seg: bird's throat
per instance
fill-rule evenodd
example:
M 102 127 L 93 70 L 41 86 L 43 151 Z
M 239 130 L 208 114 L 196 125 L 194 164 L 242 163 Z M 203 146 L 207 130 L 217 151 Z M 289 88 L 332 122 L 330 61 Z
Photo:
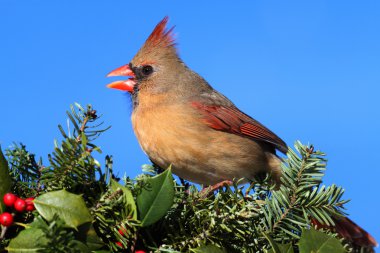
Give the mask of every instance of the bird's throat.
M 138 96 L 139 96 L 140 84 L 138 81 L 134 86 L 133 89 L 133 91 L 131 95 L 133 105 L 133 109 L 136 109 L 139 103 Z

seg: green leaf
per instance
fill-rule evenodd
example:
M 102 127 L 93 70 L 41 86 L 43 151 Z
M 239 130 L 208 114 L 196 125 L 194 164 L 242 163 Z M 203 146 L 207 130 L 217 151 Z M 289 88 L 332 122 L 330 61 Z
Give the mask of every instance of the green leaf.
M 0 145 L 0 213 L 3 213 L 5 210 L 5 206 L 2 200 L 4 195 L 10 191 L 11 190 L 11 186 L 12 180 L 10 175 L 9 174 L 9 170 L 8 163 L 3 154 Z
M 299 253 L 309 253 L 311 252 L 316 253 L 342 253 L 346 251 L 338 239 L 332 236 L 316 230 L 313 228 L 310 229 L 302 229 L 302 233 L 301 238 L 299 242 Z
M 137 219 L 137 211 L 136 204 L 133 197 L 132 192 L 124 186 L 123 186 L 116 181 L 112 179 L 111 180 L 110 185 L 112 190 L 115 191 L 119 190 L 118 189 L 122 190 L 123 194 L 124 201 L 126 204 L 126 211 L 127 211 L 132 215 L 133 219 Z
M 92 223 L 86 223 L 78 227 L 79 234 L 78 237 L 79 240 L 84 243 L 88 246 L 89 250 L 95 250 L 99 249 L 104 246 L 104 245 L 103 241 L 99 238 L 94 228 Z
M 88 209 L 85 204 L 83 198 L 79 195 L 74 194 L 70 193 L 65 190 L 55 191 L 46 193 L 36 198 L 34 202 L 36 209 L 42 217 L 49 221 L 53 219 L 54 215 L 58 215 L 69 227 L 76 229 L 80 225 L 92 221 L 92 218 Z
M 18 234 L 18 236 L 11 240 L 6 250 L 11 253 L 25 253 L 44 252 L 43 250 L 48 248 L 49 242 L 44 233 L 41 229 L 37 228 L 30 228 L 22 231 Z
M 266 253 L 294 253 L 292 244 L 290 243 L 286 244 L 276 244 L 277 248 L 278 251 L 275 251 L 274 248 L 273 248 L 269 250 L 265 250 Z
M 91 251 L 89 247 L 85 244 L 82 242 L 78 241 L 74 241 L 70 244 L 69 245 L 71 250 L 75 250 L 73 249 L 77 250 L 72 252 L 90 253 L 91 253 Z
M 191 249 L 190 250 L 191 252 L 196 253 L 223 253 L 227 252 L 225 250 L 218 247 L 214 245 L 204 245 L 197 248 Z
M 165 215 L 168 210 L 172 206 L 174 198 L 174 183 L 170 167 L 162 173 L 156 176 L 149 178 L 145 179 L 146 184 L 137 197 L 137 205 L 142 226 L 148 226 L 156 222 Z
M 268 234 L 264 233 L 262 233 L 272 247 L 271 249 L 267 250 L 265 250 L 265 253 L 293 253 L 293 247 L 291 243 L 285 244 L 279 244 L 274 241 Z

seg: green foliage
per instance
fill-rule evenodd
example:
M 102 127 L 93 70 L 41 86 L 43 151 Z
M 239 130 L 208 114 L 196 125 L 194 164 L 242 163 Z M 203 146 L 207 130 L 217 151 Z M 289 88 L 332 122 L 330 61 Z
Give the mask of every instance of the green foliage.
M 292 253 L 294 252 L 293 245 L 291 243 L 285 244 L 278 244 L 273 241 L 271 241 L 271 246 L 273 247 L 269 250 L 265 250 L 266 253 Z M 301 238 L 302 240 L 302 237 Z
M 302 233 L 300 239 L 298 243 L 298 247 L 299 253 L 308 253 L 312 252 L 319 253 L 342 253 L 346 251 L 339 240 L 332 235 L 326 234 L 322 232 L 318 231 L 313 228 L 308 229 L 302 229 Z M 269 250 L 265 250 L 266 253 L 294 253 L 294 248 L 291 243 L 285 244 L 281 244 L 277 243 L 268 236 L 267 237 L 268 241 L 269 241 L 272 248 Z
M 104 123 L 96 123 L 99 118 L 95 110 L 89 105 L 85 109 L 76 103 L 76 108 L 71 105 L 71 111 L 66 113 L 74 127 L 73 133 L 65 133 L 61 125 L 59 128 L 64 138 L 59 146 L 56 141 L 55 149 L 49 157 L 50 166 L 43 169 L 41 179 L 42 183 L 47 191 L 66 189 L 72 192 L 78 192 L 83 193 L 86 200 L 93 204 L 99 198 L 99 194 L 103 191 L 105 186 L 104 181 L 106 177 L 102 172 L 99 162 L 93 157 L 92 152 L 96 152 L 101 153 L 101 149 L 92 143 L 98 136 L 109 128 L 101 129 L 97 128 Z M 101 178 L 97 181 L 97 174 Z
M 41 251 L 47 247 L 49 242 L 43 230 L 38 228 L 29 228 L 31 229 L 27 229 L 20 232 L 17 237 L 12 240 L 11 241 L 9 245 L 6 249 L 9 252 L 36 252 Z
M 273 191 L 271 196 L 266 199 L 266 203 L 262 209 L 263 216 L 261 228 L 266 230 L 276 241 L 291 241 L 295 239 L 299 239 L 302 229 L 310 227 L 310 218 L 315 219 L 322 224 L 329 225 L 335 225 L 331 217 L 339 216 L 345 214 L 342 210 L 343 206 L 347 201 L 341 200 L 344 190 L 340 187 L 334 185 L 326 187 L 324 185 L 320 186 L 326 167 L 326 161 L 322 152 L 318 151 L 314 151 L 312 146 L 308 147 L 297 142 L 295 146 L 299 153 L 297 155 L 291 148 L 288 153 L 288 157 L 282 165 L 283 169 L 282 185 L 278 191 Z
M 101 150 L 94 143 L 97 137 L 107 129 L 99 129 L 97 112 L 89 105 L 85 109 L 76 103 L 67 114 L 73 130 L 66 132 L 59 126 L 62 138 L 48 158 L 48 165 L 44 165 L 41 159 L 35 161 L 35 155 L 27 151 L 26 146 L 16 144 L 6 151 L 8 163 L 0 156 L 0 181 L 5 179 L 5 184 L 0 184 L 0 194 L 4 194 L 12 185 L 12 191 L 22 197 L 34 196 L 36 211 L 15 216 L 17 223 L 8 229 L 2 228 L 0 239 L 0 253 L 5 248 L 11 252 L 133 252 L 138 249 L 154 252 L 192 252 L 196 253 L 243 252 L 274 252 L 278 253 L 307 252 L 339 252 L 357 250 L 367 251 L 345 241 L 344 248 L 334 231 L 324 230 L 314 230 L 312 221 L 329 226 L 334 226 L 334 218 L 344 215 L 343 189 L 334 185 L 326 186 L 322 185 L 322 179 L 327 164 L 322 152 L 314 151 L 314 147 L 297 142 L 294 150 L 290 149 L 283 163 L 282 185 L 277 191 L 271 187 L 269 175 L 265 180 L 253 182 L 248 186 L 241 186 L 235 182 L 232 186 L 226 185 L 214 191 L 207 189 L 201 190 L 197 187 L 181 180 L 181 184 L 173 179 L 170 168 L 164 171 L 150 166 L 144 166 L 145 173 L 134 179 L 125 178 L 120 182 L 113 174 L 112 156 L 105 156 L 105 164 L 103 168 L 94 157 L 94 152 L 101 154 Z
M 124 208 L 126 212 L 128 217 L 132 217 L 133 219 L 137 219 L 137 208 L 135 203 L 134 198 L 131 191 L 126 187 L 122 185 L 113 179 L 111 179 L 110 184 L 110 189 L 114 192 L 122 191 L 121 192 L 121 193 L 123 197 Z
M 7 149 L 6 152 L 10 166 L 10 176 L 11 174 L 13 184 L 12 191 L 20 196 L 33 196 L 37 194 L 41 190 L 40 183 L 39 179 L 41 175 L 40 171 L 42 168 L 42 161 L 37 162 L 35 159 L 35 155 L 31 153 L 26 150 L 26 146 L 22 144 L 14 144 L 13 149 Z
M 92 211 L 94 218 L 94 225 L 97 232 L 105 243 L 109 245 L 110 248 L 114 253 L 121 249 L 116 246 L 115 242 L 121 242 L 125 248 L 133 248 L 136 242 L 136 235 L 137 231 L 140 226 L 140 221 L 137 220 L 137 208 L 135 203 L 135 199 L 128 188 L 123 186 L 112 179 L 106 192 L 104 192 L 94 207 L 92 207 Z M 124 231 L 124 235 L 121 235 L 118 231 L 120 230 Z
M 171 169 L 169 168 L 162 173 L 156 176 L 146 179 L 144 186 L 141 191 L 137 196 L 137 202 L 139 209 L 141 224 L 142 227 L 148 226 L 156 222 L 166 214 L 169 209 L 173 204 L 174 194 L 174 185 L 173 178 L 171 173 Z
M 89 247 L 84 243 L 77 239 L 78 235 L 73 230 L 66 227 L 64 221 L 56 216 L 48 223 L 40 217 L 37 217 L 35 221 L 30 224 L 27 228 L 19 233 L 18 236 L 11 240 L 9 245 L 6 249 L 10 252 L 21 252 L 25 253 L 29 252 L 64 253 L 68 252 L 72 253 L 91 252 Z
M 306 253 L 310 252 L 325 253 L 335 252 L 337 253 L 341 252 L 341 253 L 345 252 L 345 250 L 341 243 L 338 239 L 324 233 L 315 230 L 312 228 L 310 229 L 303 229 L 301 238 L 299 242 L 299 247 L 300 253 Z
M 226 251 L 219 248 L 213 245 L 204 245 L 206 246 L 201 246 L 197 248 L 193 249 L 190 249 L 190 252 L 197 253 L 225 253 Z
M 80 225 L 92 221 L 92 217 L 81 196 L 70 193 L 65 190 L 59 190 L 46 193 L 38 197 L 34 201 L 34 205 L 38 212 L 45 220 L 50 221 L 56 216 L 63 220 L 66 225 L 72 228 L 76 229 Z

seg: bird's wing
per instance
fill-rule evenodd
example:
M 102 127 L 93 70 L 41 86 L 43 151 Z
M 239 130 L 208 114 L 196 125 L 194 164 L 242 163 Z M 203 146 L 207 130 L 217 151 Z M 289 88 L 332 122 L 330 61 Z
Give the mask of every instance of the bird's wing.
M 286 153 L 288 149 L 286 143 L 275 134 L 267 128 L 260 123 L 249 116 L 242 112 L 235 106 L 231 103 L 225 103 L 225 105 L 206 104 L 201 102 L 195 101 L 197 102 L 192 102 L 192 106 L 198 110 L 203 116 L 206 124 L 212 128 L 216 130 L 222 131 L 235 134 L 249 138 L 259 141 L 265 142 L 273 145 L 277 149 L 283 153 Z

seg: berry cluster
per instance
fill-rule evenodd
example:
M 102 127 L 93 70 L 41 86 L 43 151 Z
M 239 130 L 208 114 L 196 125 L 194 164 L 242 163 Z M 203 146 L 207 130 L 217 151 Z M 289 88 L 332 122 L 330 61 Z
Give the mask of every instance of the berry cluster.
M 126 235 L 126 231 L 125 228 L 119 228 L 118 231 L 120 235 L 124 237 Z M 123 242 L 118 241 L 114 243 L 116 244 L 116 245 L 121 248 L 125 248 L 124 247 L 122 243 Z
M 120 235 L 124 237 L 125 235 L 126 237 L 126 232 L 127 232 L 125 228 L 119 228 L 118 231 Z M 116 245 L 121 248 L 124 248 L 123 244 L 121 244 L 123 243 L 119 241 L 114 243 L 116 244 Z M 147 253 L 143 250 L 135 250 L 137 251 L 133 251 L 136 253 Z
M 12 193 L 6 193 L 3 198 L 3 203 L 8 207 L 12 208 L 17 212 L 21 213 L 26 211 L 29 212 L 35 210 L 34 204 L 33 202 L 34 198 L 32 197 L 24 199 L 20 198 L 16 195 Z M 4 212 L 0 215 L 0 224 L 6 227 L 12 226 L 13 222 L 14 213 Z

